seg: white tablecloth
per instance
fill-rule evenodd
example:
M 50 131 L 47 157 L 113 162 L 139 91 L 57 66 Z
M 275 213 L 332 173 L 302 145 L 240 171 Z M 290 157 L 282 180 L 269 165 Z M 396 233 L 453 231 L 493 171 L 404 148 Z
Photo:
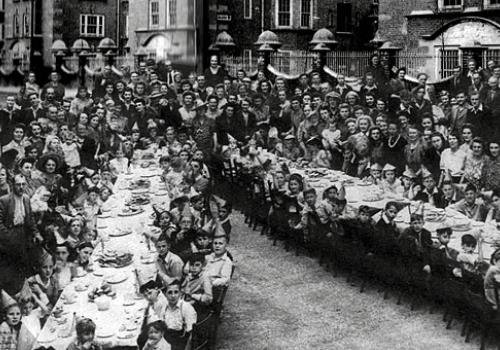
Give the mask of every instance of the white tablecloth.
M 56 307 L 63 306 L 63 315 L 57 320 L 52 314 L 39 335 L 35 348 L 41 346 L 47 347 L 51 346 L 58 350 L 64 350 L 75 338 L 76 334 L 74 327 L 70 334 L 68 330 L 73 322 L 74 316 L 91 318 L 96 324 L 96 341 L 109 346 L 136 346 L 136 340 L 139 333 L 147 303 L 136 294 L 138 284 L 135 270 L 137 269 L 142 283 L 156 276 L 156 268 L 154 263 L 143 264 L 141 257 L 150 257 L 152 262 L 156 256 L 151 242 L 149 251 L 146 238 L 141 234 L 146 230 L 152 230 L 152 203 L 164 203 L 168 205 L 169 200 L 164 191 L 159 189 L 161 187 L 158 169 L 149 169 L 137 168 L 132 170 L 132 174 L 121 175 L 115 184 L 114 193 L 107 206 L 113 210 L 103 213 L 106 218 L 98 217 L 97 222 L 97 227 L 99 234 L 110 239 L 104 242 L 104 250 L 115 250 L 119 252 L 133 252 L 133 264 L 122 268 L 101 268 L 96 259 L 102 252 L 103 247 L 100 243 L 95 249 L 92 258 L 92 264 L 94 271 L 82 277 L 76 278 L 64 289 L 62 295 L 76 295 L 75 303 L 65 304 L 63 298 L 58 299 Z M 151 186 L 148 192 L 151 198 L 151 203 L 142 207 L 145 212 L 132 216 L 119 216 L 126 203 L 131 198 L 132 193 L 128 188 L 128 183 L 133 179 L 146 178 L 151 181 Z M 111 300 L 109 311 L 98 311 L 95 302 L 89 301 L 88 294 L 94 287 L 98 287 L 110 278 L 124 279 L 122 283 L 111 284 L 112 288 L 116 293 L 116 297 Z M 112 237 L 119 230 L 131 230 L 130 234 L 119 237 Z M 75 291 L 75 286 L 88 285 L 88 289 L 80 292 Z M 66 319 L 65 324 L 59 324 L 59 319 Z

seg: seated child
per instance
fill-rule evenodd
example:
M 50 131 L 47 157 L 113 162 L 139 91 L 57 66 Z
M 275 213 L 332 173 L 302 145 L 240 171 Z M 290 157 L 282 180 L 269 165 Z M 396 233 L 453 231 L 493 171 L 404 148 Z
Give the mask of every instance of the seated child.
M 211 304 L 213 299 L 212 290 L 212 286 L 209 278 L 204 274 L 205 256 L 200 253 L 193 253 L 189 259 L 189 272 L 182 282 L 181 287 L 184 300 L 190 303 L 195 309 L 200 316 L 201 312 L 203 309 Z
M 180 257 L 170 251 L 173 242 L 165 233 L 161 233 L 158 239 L 155 244 L 156 249 L 158 253 L 157 264 L 158 273 L 158 277 L 162 280 L 165 286 L 169 284 L 175 280 L 180 280 L 182 277 L 184 263 Z
M 81 242 L 76 248 L 76 256 L 74 260 L 74 266 L 76 269 L 80 268 L 84 270 L 85 271 L 92 271 L 92 268 L 90 258 L 93 252 L 94 248 L 92 244 L 93 243 L 85 242 Z
M 140 292 L 148 302 L 148 308 L 147 312 L 148 318 L 148 324 L 154 319 L 163 319 L 163 315 L 167 302 L 165 295 L 161 292 L 162 284 L 153 280 L 151 280 L 146 283 L 140 286 Z
M 2 290 L 1 300 L 2 298 L 2 308 L 5 319 L 0 325 L 0 349 L 5 350 L 31 350 L 37 339 L 30 332 L 21 320 L 22 320 L 21 308 L 19 304 L 10 296 L 6 292 Z
M 487 301 L 491 306 L 494 310 L 498 310 L 498 302 L 495 290 L 498 286 L 498 278 L 500 275 L 500 249 L 497 249 L 492 253 L 490 261 L 490 265 L 488 269 L 484 278 L 484 293 Z
M 197 314 L 193 307 L 187 302 L 181 299 L 181 292 L 180 283 L 178 280 L 174 280 L 166 286 L 166 292 L 167 304 L 165 310 L 163 321 L 165 322 L 167 329 L 165 333 L 165 337 L 167 341 L 171 346 L 172 350 L 184 350 L 194 325 L 197 320 Z
M 46 252 L 44 252 L 41 257 L 39 263 L 39 273 L 28 278 L 25 283 L 25 287 L 28 287 L 31 292 L 37 296 L 41 303 L 43 303 L 46 308 L 50 310 L 52 306 L 54 306 L 58 299 L 60 289 L 57 277 L 54 273 L 54 269 L 55 261 L 54 257 Z
M 232 206 L 230 202 L 226 202 L 224 203 L 220 203 L 218 212 L 219 218 L 219 222 L 221 225 L 224 231 L 227 238 L 228 244 L 230 241 L 230 236 L 232 228 L 231 222 L 230 219 L 230 215 L 232 210 Z
M 457 257 L 457 261 L 465 271 L 474 272 L 476 267 L 477 259 L 477 255 L 474 254 L 477 245 L 477 241 L 475 237 L 469 234 L 466 234 L 461 237 L 462 252 L 459 253 Z
M 212 237 L 213 235 L 209 232 L 201 228 L 197 230 L 195 239 L 191 242 L 191 251 L 194 253 L 200 253 L 204 255 L 208 255 L 208 254 L 212 253 Z
M 147 338 L 146 342 L 142 348 L 142 350 L 170 350 L 171 348 L 170 344 L 164 338 L 166 330 L 166 325 L 162 320 L 158 320 L 148 324 L 146 330 L 147 328 Z
M 161 232 L 164 232 L 170 237 L 172 233 L 176 230 L 176 226 L 173 222 L 172 214 L 169 211 L 153 206 L 153 209 L 155 213 L 155 217 L 153 225 L 161 229 Z M 151 233 L 147 232 L 146 233 L 147 236 L 154 241 L 159 237 L 153 236 Z
M 371 216 L 370 209 L 367 205 L 363 205 L 359 207 L 357 216 L 354 220 L 353 224 L 354 228 L 352 235 L 353 240 L 361 242 L 360 243 L 367 254 L 372 251 L 374 245 L 373 241 L 374 237 L 373 233 L 375 229 L 374 226 L 374 222 Z
M 303 230 L 304 234 L 304 240 L 306 244 L 313 244 L 317 243 L 318 235 L 318 227 L 320 223 L 318 215 L 316 211 L 318 203 L 317 202 L 317 194 L 315 188 L 310 188 L 303 191 L 304 200 L 305 204 L 301 212 L 301 217 L 299 223 L 295 227 L 296 230 Z
M 427 230 L 423 228 L 424 224 L 424 220 L 422 215 L 413 213 L 410 218 L 410 226 L 403 231 L 399 238 L 399 243 L 403 254 L 409 257 L 415 257 L 423 261 L 423 270 L 428 273 L 432 272 L 429 264 L 430 262 L 430 249 L 433 244 L 431 233 Z
M 456 260 L 459 252 L 452 248 L 448 247 L 449 242 L 451 237 L 453 233 L 452 229 L 449 227 L 441 227 L 436 230 L 438 241 L 438 243 L 434 245 L 437 249 L 442 250 L 445 254 L 446 259 Z
M 56 248 L 56 256 L 55 271 L 55 275 L 58 281 L 59 289 L 60 293 L 71 281 L 72 277 L 73 264 L 68 261 L 71 253 L 70 251 L 71 249 L 66 241 L 65 243 L 58 244 Z
M 27 328 L 30 333 L 36 338 L 38 337 L 41 331 L 41 321 L 50 311 L 46 307 L 46 306 L 35 294 L 31 294 L 31 296 L 26 296 L 20 299 L 20 303 L 22 312 L 22 322 Z
M 215 236 L 212 245 L 213 249 L 213 253 L 206 255 L 206 262 L 205 273 L 209 278 L 211 282 L 213 287 L 223 286 L 227 286 L 231 278 L 233 263 L 231 259 L 229 258 L 227 250 L 227 240 L 225 236 Z
M 99 344 L 94 340 L 96 327 L 95 323 L 91 319 L 87 318 L 83 318 L 76 322 L 76 339 L 71 342 L 67 349 L 68 350 L 100 350 L 101 348 Z

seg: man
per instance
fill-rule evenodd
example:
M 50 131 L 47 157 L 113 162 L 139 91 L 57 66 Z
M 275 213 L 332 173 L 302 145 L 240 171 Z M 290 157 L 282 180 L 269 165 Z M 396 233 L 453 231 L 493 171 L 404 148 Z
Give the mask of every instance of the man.
M 205 101 L 206 101 L 208 96 L 210 95 L 206 85 L 206 79 L 203 75 L 201 75 L 196 78 L 197 83 L 197 87 L 195 90 L 195 91 L 198 95 L 199 99 L 204 102 Z
M 37 229 L 32 214 L 30 200 L 24 193 L 25 188 L 27 184 L 25 177 L 19 174 L 14 177 L 13 192 L 0 198 L 0 288 L 5 290 L 9 294 L 14 295 L 18 293 L 22 287 L 25 278 L 32 274 L 31 265 L 35 263 L 37 257 L 29 254 L 32 243 L 38 244 L 44 241 Z M 29 261 L 30 256 L 33 260 Z
M 466 96 L 464 91 L 459 91 L 456 96 L 457 105 L 452 106 L 450 118 L 450 132 L 455 133 L 460 133 L 463 126 L 466 122 L 467 115 L 469 106 L 466 101 Z
M 352 88 L 346 84 L 345 77 L 343 74 L 339 74 L 337 77 L 337 85 L 332 90 L 340 94 L 342 100 L 346 100 L 345 99 L 346 94 L 350 91 L 352 91 Z
M 361 100 L 364 101 L 367 94 L 372 94 L 376 100 L 379 96 L 380 91 L 379 88 L 375 82 L 375 80 L 374 76 L 372 72 L 367 72 L 365 75 L 364 84 L 361 86 L 360 93 Z
M 412 89 L 412 94 L 415 95 L 419 86 L 423 86 L 425 89 L 425 93 L 424 97 L 425 99 L 431 101 L 433 104 L 436 100 L 436 94 L 435 90 L 434 85 L 427 84 L 428 76 L 426 73 L 420 73 L 417 75 L 418 85 L 418 86 Z
M 32 93 L 29 97 L 30 103 L 30 107 L 24 109 L 19 113 L 15 117 L 12 121 L 14 123 L 21 123 L 27 126 L 31 121 L 40 119 L 45 117 L 45 111 L 41 108 L 40 101 L 36 93 Z
M 448 90 L 449 90 L 452 96 L 454 96 L 460 91 L 467 91 L 470 82 L 464 74 L 463 75 L 462 69 L 460 66 L 456 66 L 453 70 L 453 77 L 450 81 L 450 85 Z
M 182 97 L 183 105 L 178 111 L 181 117 L 183 125 L 189 128 L 191 127 L 194 119 L 196 117 L 197 111 L 195 107 L 195 99 L 196 97 L 194 93 L 190 91 L 186 91 Z
M 483 89 L 484 85 L 482 81 L 482 78 L 478 71 L 472 74 L 472 83 L 469 87 L 468 90 L 468 94 L 469 96 L 475 93 L 478 93 Z
M 128 130 L 138 129 L 143 137 L 147 136 L 148 125 L 152 123 L 156 118 L 154 111 L 148 108 L 144 99 L 139 98 L 134 100 L 136 112 L 131 116 L 129 118 L 127 122 L 127 126 Z
M 164 286 L 168 286 L 168 285 L 176 280 L 181 280 L 183 273 L 183 267 L 184 263 L 179 256 L 171 252 L 170 250 L 172 243 L 171 239 L 163 232 L 158 238 L 155 246 L 158 253 L 157 266 L 158 272 L 158 276 L 163 282 Z
M 246 142 L 253 134 L 255 132 L 257 123 L 255 115 L 249 110 L 250 106 L 250 101 L 247 99 L 241 101 L 241 110 L 237 111 L 233 120 L 234 121 L 232 129 L 234 133 L 233 135 L 238 141 L 242 142 Z
M 56 96 L 55 89 L 52 87 L 48 87 L 45 92 L 45 94 L 44 98 L 41 103 L 42 108 L 46 111 L 47 110 L 49 106 L 54 106 L 58 107 L 60 106 L 60 102 L 56 100 Z
M 50 81 L 46 84 L 44 86 L 42 90 L 41 96 L 42 100 L 44 100 L 47 89 L 51 87 L 52 88 L 54 89 L 54 99 L 59 102 L 62 102 L 65 95 L 65 89 L 64 85 L 60 83 L 60 78 L 59 73 L 53 71 L 50 75 Z
M 9 142 L 12 130 L 12 122 L 16 114 L 20 113 L 20 107 L 16 106 L 15 97 L 13 96 L 8 96 L 6 100 L 6 104 L 4 108 L 0 109 L 0 146 L 5 144 Z
M 471 107 L 468 109 L 466 117 L 466 123 L 469 123 L 475 126 L 477 135 L 487 140 L 492 136 L 492 132 L 495 121 L 493 120 L 491 111 L 487 108 L 481 103 L 479 93 L 475 91 L 470 97 Z
M 500 93 L 499 82 L 498 78 L 493 76 L 488 79 L 487 84 L 480 92 L 480 100 L 486 107 L 492 111 L 495 116 L 500 115 L 499 111 L 500 107 Z

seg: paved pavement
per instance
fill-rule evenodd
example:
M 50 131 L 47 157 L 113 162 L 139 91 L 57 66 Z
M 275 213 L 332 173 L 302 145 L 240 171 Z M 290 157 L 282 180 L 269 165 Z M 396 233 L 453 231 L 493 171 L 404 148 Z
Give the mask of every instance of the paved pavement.
M 248 350 L 275 350 L 279 349 L 316 350 L 379 350 L 383 349 L 412 350 L 470 350 L 479 348 L 478 334 L 467 345 L 460 335 L 461 323 L 455 322 L 450 330 L 445 330 L 441 310 L 429 315 L 428 307 L 422 306 L 411 312 L 408 299 L 401 305 L 397 305 L 394 297 L 385 300 L 373 285 L 363 294 L 359 294 L 359 287 L 346 282 L 345 276 L 334 277 L 319 266 L 315 259 L 286 252 L 279 246 L 274 247 L 267 238 L 247 228 L 240 213 L 234 215 L 230 250 L 236 261 L 236 271 L 226 299 L 216 349 L 225 350 L 241 349 Z

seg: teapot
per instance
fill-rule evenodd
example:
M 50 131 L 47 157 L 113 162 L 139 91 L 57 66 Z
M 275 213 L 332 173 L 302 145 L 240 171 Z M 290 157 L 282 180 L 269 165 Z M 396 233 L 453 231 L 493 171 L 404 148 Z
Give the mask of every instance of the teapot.
M 94 301 L 97 307 L 98 311 L 105 311 L 109 309 L 110 307 L 110 302 L 111 298 L 106 295 L 102 295 L 98 297 L 94 300 Z

